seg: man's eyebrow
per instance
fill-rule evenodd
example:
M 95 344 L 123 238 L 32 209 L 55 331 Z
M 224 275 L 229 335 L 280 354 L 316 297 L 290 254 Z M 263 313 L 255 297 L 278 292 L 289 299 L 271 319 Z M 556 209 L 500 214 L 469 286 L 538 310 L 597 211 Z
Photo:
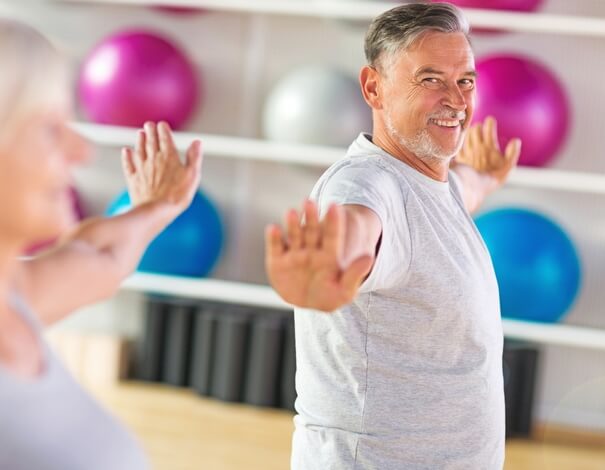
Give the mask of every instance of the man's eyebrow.
M 416 75 L 429 74 L 444 75 L 444 72 L 434 68 L 430 66 L 426 66 L 419 69 L 416 73 Z
M 416 73 L 417 77 L 419 75 L 428 74 L 439 75 L 443 75 L 446 73 L 445 72 L 430 66 L 426 66 L 428 67 L 423 67 L 419 69 Z M 471 69 L 466 71 L 466 72 L 462 75 L 467 76 L 477 77 L 477 71 L 473 69 Z

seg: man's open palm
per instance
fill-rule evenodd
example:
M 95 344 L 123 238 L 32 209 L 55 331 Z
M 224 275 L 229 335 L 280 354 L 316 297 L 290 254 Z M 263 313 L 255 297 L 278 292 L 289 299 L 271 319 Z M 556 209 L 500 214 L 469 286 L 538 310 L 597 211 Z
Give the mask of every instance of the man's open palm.
M 286 216 L 285 234 L 279 226 L 273 225 L 266 228 L 266 269 L 271 285 L 285 301 L 297 306 L 329 312 L 349 303 L 353 300 L 362 281 L 372 266 L 373 260 L 372 256 L 361 256 L 347 266 L 341 266 L 341 261 L 345 235 L 344 212 L 343 207 L 331 206 L 324 219 L 320 222 L 316 205 L 311 201 L 307 201 L 304 208 L 305 221 L 304 225 L 296 210 L 289 211 Z

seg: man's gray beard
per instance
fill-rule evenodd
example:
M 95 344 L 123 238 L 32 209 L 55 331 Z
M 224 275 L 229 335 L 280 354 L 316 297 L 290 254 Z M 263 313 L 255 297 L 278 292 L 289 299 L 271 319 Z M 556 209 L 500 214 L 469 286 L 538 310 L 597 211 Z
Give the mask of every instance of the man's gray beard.
M 403 146 L 420 159 L 428 163 L 437 163 L 450 160 L 462 149 L 463 139 L 461 138 L 456 148 L 453 152 L 447 152 L 434 141 L 430 135 L 427 129 L 423 129 L 416 134 L 412 139 L 406 139 L 396 130 L 388 113 L 386 116 L 386 124 L 389 134 Z

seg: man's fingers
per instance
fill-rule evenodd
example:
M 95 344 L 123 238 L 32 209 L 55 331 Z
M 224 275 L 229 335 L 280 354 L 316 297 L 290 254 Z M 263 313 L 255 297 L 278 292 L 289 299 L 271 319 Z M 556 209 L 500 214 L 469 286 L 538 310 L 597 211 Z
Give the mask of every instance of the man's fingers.
M 487 145 L 489 149 L 494 149 L 500 152 L 500 145 L 497 132 L 497 122 L 495 118 L 490 116 L 485 119 L 483 127 L 483 142 Z
M 159 141 L 156 124 L 152 122 L 146 122 L 144 125 L 145 133 L 146 135 L 145 158 L 149 159 L 153 159 L 159 152 Z
M 195 178 L 199 181 L 201 177 L 203 158 L 202 145 L 201 141 L 195 140 L 189 147 L 186 153 L 185 157 L 186 161 L 185 163 L 188 170 L 192 172 Z
M 465 150 L 465 163 L 472 166 L 476 166 L 476 153 L 480 148 L 481 144 L 481 140 L 479 136 L 480 132 L 480 125 L 474 125 L 469 129 L 466 137 L 464 146 Z
M 134 157 L 134 161 L 135 167 L 139 168 L 141 163 L 145 160 L 146 146 L 146 134 L 144 130 L 139 130 L 137 133 L 137 138 L 135 146 Z
M 465 136 L 464 141 L 460 150 L 455 156 L 453 160 L 453 162 L 462 164 L 466 164 L 468 160 L 469 148 L 469 133 L 467 132 Z
M 268 262 L 275 258 L 280 256 L 285 252 L 285 248 L 281 228 L 277 225 L 273 224 L 267 226 L 265 230 L 265 242 L 266 258 Z
M 370 271 L 374 262 L 374 257 L 369 255 L 364 255 L 353 261 L 350 266 L 346 268 L 341 278 L 341 284 L 343 289 L 351 299 L 355 296 L 359 287 Z
M 122 149 L 121 156 L 122 165 L 124 174 L 128 176 L 133 174 L 137 171 L 133 161 L 133 152 L 131 148 L 126 147 Z
M 287 244 L 290 249 L 298 249 L 302 248 L 302 232 L 300 219 L 298 211 L 294 209 L 292 209 L 286 213 L 286 222 Z
M 203 157 L 202 144 L 200 140 L 194 140 L 190 145 L 187 150 L 185 156 L 185 162 L 186 166 L 190 167 L 191 166 L 195 166 L 199 165 L 201 169 L 201 161 Z
M 511 167 L 515 167 L 520 157 L 521 149 L 521 140 L 518 138 L 514 138 L 509 141 L 506 147 L 505 152 L 505 159 L 510 163 Z
M 307 200 L 304 205 L 305 222 L 303 239 L 304 247 L 313 249 L 318 247 L 320 240 L 320 229 L 317 205 L 312 200 Z
M 489 157 L 490 149 L 486 147 L 486 142 L 484 138 L 485 132 L 485 125 L 479 123 L 473 130 L 473 141 L 474 145 L 472 149 L 473 154 L 471 158 L 473 162 L 473 168 L 478 171 L 482 172 L 489 168 Z
M 456 158 L 457 162 L 470 166 L 475 167 L 479 165 L 478 157 L 477 153 L 480 149 L 480 142 L 478 138 L 478 125 L 474 125 L 468 129 L 463 144 L 462 148 Z
M 161 154 L 167 157 L 178 158 L 178 154 L 173 138 L 171 128 L 167 122 L 161 121 L 157 126 L 158 143 Z
M 471 143 L 473 150 L 483 145 L 483 128 L 482 124 L 477 124 L 471 128 Z
M 465 139 L 461 150 L 456 157 L 457 162 L 464 164 L 471 165 L 473 164 L 472 155 L 473 150 L 471 140 L 471 134 L 469 131 Z

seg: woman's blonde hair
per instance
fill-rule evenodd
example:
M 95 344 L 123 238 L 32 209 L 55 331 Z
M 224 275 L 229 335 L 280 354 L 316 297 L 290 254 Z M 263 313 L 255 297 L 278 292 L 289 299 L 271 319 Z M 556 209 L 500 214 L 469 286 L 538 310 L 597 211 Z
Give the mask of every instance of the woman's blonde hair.
M 67 76 L 67 68 L 63 57 L 48 39 L 32 28 L 17 21 L 0 18 L 0 87 L 0 141 L 11 132 L 11 128 L 20 118 L 57 99 L 57 94 L 64 94 Z

